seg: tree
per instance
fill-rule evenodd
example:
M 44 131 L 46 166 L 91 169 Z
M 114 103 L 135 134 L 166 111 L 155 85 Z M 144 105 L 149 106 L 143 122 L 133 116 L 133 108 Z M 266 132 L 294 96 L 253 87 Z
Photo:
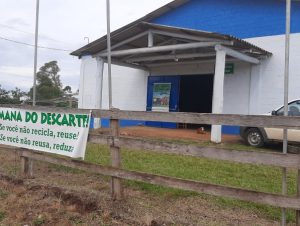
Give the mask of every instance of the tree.
M 10 97 L 9 95 L 9 91 L 6 91 L 0 84 L 0 104 L 8 104 L 9 102 Z
M 70 98 L 73 96 L 71 86 L 65 86 L 64 89 L 61 82 L 59 73 L 60 69 L 56 61 L 51 61 L 44 64 L 39 70 L 37 74 L 36 97 L 37 105 L 53 105 L 59 107 L 65 107 L 69 106 Z M 30 88 L 29 95 L 32 101 L 33 93 L 33 88 Z
M 18 88 L 17 87 L 13 90 L 8 91 L 1 87 L 1 84 L 0 87 L 0 104 L 18 104 L 22 103 L 22 102 L 21 98 L 26 96 L 26 92 L 22 91 Z
M 72 92 L 72 88 L 70 86 L 66 86 L 63 90 L 65 94 L 71 94 Z
M 22 91 L 17 87 L 15 87 L 15 89 L 10 91 L 12 99 L 16 101 L 17 102 L 21 102 L 21 98 L 26 96 L 26 92 Z
M 62 84 L 60 80 L 60 75 L 58 74 L 60 70 L 59 66 L 57 65 L 57 61 L 51 61 L 49 62 L 44 64 L 39 70 L 37 74 L 36 98 L 37 101 L 40 100 L 44 102 L 46 100 L 50 100 L 64 96 L 63 95 Z M 32 87 L 29 93 L 29 94 L 32 99 L 33 93 L 33 89 Z

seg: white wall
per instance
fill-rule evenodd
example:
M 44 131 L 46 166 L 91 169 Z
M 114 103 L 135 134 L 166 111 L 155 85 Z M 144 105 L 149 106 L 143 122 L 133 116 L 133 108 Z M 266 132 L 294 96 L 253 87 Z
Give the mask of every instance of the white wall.
M 136 69 L 114 65 L 112 67 L 112 104 L 114 108 L 118 108 L 122 110 L 142 111 L 146 111 L 147 94 L 147 90 L 148 72 Z M 107 65 L 106 63 L 104 68 L 103 91 L 103 109 L 109 109 L 108 96 L 108 80 Z
M 235 73 L 232 75 L 225 75 L 224 88 L 224 108 L 223 112 L 228 114 L 232 113 L 237 114 L 263 114 L 269 112 L 278 107 L 283 105 L 284 79 L 285 40 L 285 35 L 279 35 L 277 36 L 271 36 L 247 39 L 245 40 L 274 54 L 269 58 L 261 61 L 261 64 L 256 65 L 252 65 L 245 63 L 235 63 Z M 298 99 L 300 98 L 300 34 L 291 34 L 290 68 L 289 100 Z
M 284 79 L 284 69 L 285 47 L 285 35 L 279 35 L 277 36 L 272 36 L 249 39 L 245 40 L 273 53 L 272 57 L 264 61 L 260 65 L 252 67 L 252 82 L 251 87 L 250 110 L 250 114 L 260 114 L 272 111 L 275 108 L 283 105 Z M 291 100 L 300 98 L 300 33 L 291 35 L 290 69 L 290 74 L 289 99 Z
M 245 40 L 274 54 L 269 58 L 261 61 L 261 64 L 257 65 L 252 65 L 245 63 L 235 63 L 235 71 L 234 75 L 225 75 L 224 94 L 224 113 L 247 114 L 263 114 L 269 112 L 278 107 L 283 105 L 284 81 L 284 70 L 285 48 L 285 35 L 279 35 L 277 36 L 271 36 L 247 39 Z M 289 100 L 298 99 L 300 98 L 300 33 L 291 35 L 290 69 Z
M 112 68 L 112 104 L 114 108 L 118 108 L 123 110 L 146 111 L 147 87 L 147 79 L 149 73 L 144 71 L 130 68 L 113 65 Z M 79 108 L 92 109 L 109 109 L 108 92 L 108 79 L 107 64 L 104 64 L 104 71 L 101 64 L 97 63 L 96 59 L 89 56 L 82 57 L 80 86 L 79 101 Z M 102 105 L 101 102 L 101 94 L 100 92 L 101 82 L 103 82 L 102 99 Z M 102 78 L 102 69 L 103 71 L 103 81 Z
M 83 56 L 81 59 L 80 83 L 79 88 L 79 96 L 78 107 L 84 109 L 99 109 L 101 104 L 101 95 L 99 87 L 101 87 L 101 75 L 103 68 L 103 63 L 99 62 L 97 63 L 95 59 L 90 56 Z
M 239 62 L 234 62 L 234 74 L 225 74 L 224 85 L 224 96 L 223 113 L 228 114 L 249 114 L 249 101 L 250 85 L 249 87 L 251 76 L 251 66 L 249 63 Z

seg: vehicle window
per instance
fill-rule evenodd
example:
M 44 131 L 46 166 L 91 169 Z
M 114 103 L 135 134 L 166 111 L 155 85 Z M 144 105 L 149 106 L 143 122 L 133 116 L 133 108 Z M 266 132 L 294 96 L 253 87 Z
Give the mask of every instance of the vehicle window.
M 291 103 L 288 106 L 288 115 L 291 116 L 300 116 L 300 101 L 295 101 Z M 277 111 L 277 115 L 282 115 L 280 116 L 284 115 L 284 109 L 283 107 L 281 108 Z

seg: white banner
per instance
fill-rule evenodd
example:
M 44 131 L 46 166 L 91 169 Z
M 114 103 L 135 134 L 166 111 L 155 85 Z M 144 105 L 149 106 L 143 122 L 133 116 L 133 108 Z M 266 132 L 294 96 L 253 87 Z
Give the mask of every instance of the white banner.
M 84 158 L 88 134 L 89 128 L 90 116 L 89 114 L 67 113 L 59 113 L 27 110 L 12 108 L 0 108 L 0 144 L 13 146 L 62 155 L 74 158 Z

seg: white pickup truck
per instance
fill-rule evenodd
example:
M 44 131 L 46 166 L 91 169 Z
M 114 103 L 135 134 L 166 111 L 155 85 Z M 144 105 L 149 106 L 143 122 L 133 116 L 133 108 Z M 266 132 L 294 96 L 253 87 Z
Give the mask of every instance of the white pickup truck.
M 274 141 L 282 141 L 283 139 L 283 129 L 275 128 L 269 128 L 247 127 L 240 127 L 240 135 L 246 142 L 248 144 L 255 147 L 262 147 L 266 143 Z M 300 121 L 300 100 L 295 100 L 288 103 L 288 115 L 297 117 L 298 116 Z M 288 131 L 288 141 L 292 143 L 300 143 L 300 130 L 296 130 L 290 129 Z M 284 109 L 285 108 L 281 107 L 276 110 L 274 110 L 270 113 L 267 115 L 278 115 L 282 116 L 284 113 Z

